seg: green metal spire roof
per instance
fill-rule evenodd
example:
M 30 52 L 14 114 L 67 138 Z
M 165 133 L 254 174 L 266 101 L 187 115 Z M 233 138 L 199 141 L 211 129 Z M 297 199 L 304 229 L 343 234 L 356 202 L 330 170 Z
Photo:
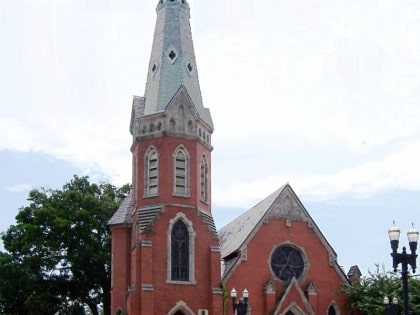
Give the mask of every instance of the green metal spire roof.
M 157 18 L 147 79 L 145 94 L 145 100 L 144 115 L 154 114 L 165 110 L 169 103 L 181 86 L 185 87 L 200 117 L 207 125 L 213 129 L 213 125 L 209 110 L 203 107 L 203 103 L 199 83 L 196 60 L 194 50 L 190 25 L 189 21 L 190 17 L 190 9 L 186 0 L 160 0 L 156 10 L 157 14 Z

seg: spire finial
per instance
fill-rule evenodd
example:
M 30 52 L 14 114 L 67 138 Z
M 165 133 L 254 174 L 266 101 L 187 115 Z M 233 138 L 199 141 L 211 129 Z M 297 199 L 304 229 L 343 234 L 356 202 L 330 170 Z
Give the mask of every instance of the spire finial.
M 187 0 L 159 0 L 159 4 L 162 4 L 166 2 L 178 2 L 182 4 L 187 4 Z
M 200 88 L 196 61 L 190 23 L 190 9 L 187 0 L 159 0 L 156 10 L 157 16 L 150 60 L 144 97 L 145 101 L 144 110 L 144 115 L 149 115 L 166 110 L 176 94 L 182 89 L 186 94 L 197 111 L 198 116 L 213 130 L 213 125 L 209 110 L 203 106 L 203 102 Z

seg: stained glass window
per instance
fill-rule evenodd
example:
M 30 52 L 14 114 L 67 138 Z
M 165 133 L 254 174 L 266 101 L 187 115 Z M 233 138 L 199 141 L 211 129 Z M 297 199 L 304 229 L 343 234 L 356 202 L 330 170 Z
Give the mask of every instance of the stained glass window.
M 294 247 L 287 245 L 283 245 L 276 248 L 272 254 L 271 259 L 271 267 L 276 277 L 285 282 L 288 282 L 294 277 L 299 280 L 303 273 L 304 269 L 304 263 L 303 258 L 300 252 Z
M 171 267 L 172 280 L 179 281 L 189 281 L 189 235 L 188 230 L 185 224 L 180 220 L 174 224 L 171 235 Z

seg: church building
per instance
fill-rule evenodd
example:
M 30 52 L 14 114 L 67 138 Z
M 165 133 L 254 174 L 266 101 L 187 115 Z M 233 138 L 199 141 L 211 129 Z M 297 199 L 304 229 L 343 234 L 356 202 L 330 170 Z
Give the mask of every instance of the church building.
M 109 221 L 112 238 L 111 314 L 142 315 L 269 315 L 302 315 L 306 314 L 345 315 L 350 314 L 345 308 L 346 296 L 342 291 L 342 287 L 351 283 L 337 262 L 337 255 L 289 184 L 284 185 L 227 225 L 218 230 L 213 219 L 211 205 L 211 162 L 213 123 L 209 109 L 203 105 L 190 25 L 190 9 L 187 0 L 159 0 L 156 10 L 157 16 L 144 96 L 133 96 L 130 126 L 132 137 L 132 192 Z

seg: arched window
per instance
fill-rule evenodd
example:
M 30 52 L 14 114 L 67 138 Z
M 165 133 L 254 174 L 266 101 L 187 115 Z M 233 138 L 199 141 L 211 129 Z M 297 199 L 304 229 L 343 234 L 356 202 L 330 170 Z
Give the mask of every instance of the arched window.
M 180 146 L 175 152 L 173 156 L 173 167 L 174 175 L 173 179 L 174 181 L 173 190 L 175 195 L 188 196 L 189 194 L 189 157 L 188 153 L 183 146 Z
M 208 166 L 207 161 L 205 156 L 203 156 L 201 160 L 201 200 L 205 202 L 208 202 Z
M 192 223 L 183 212 L 178 212 L 175 217 L 169 220 L 169 223 L 167 231 L 167 276 L 167 282 L 171 283 L 184 284 L 188 285 L 192 284 L 196 284 L 195 277 L 195 240 L 196 234 L 193 228 L 193 224 Z M 186 311 L 185 309 L 176 307 L 172 310 L 174 311 L 167 314 L 174 314 L 175 311 L 179 310 Z M 188 310 L 186 314 L 190 314 Z
M 180 123 L 178 127 L 178 131 L 183 132 L 185 131 L 185 113 L 184 106 L 182 105 L 180 105 L 178 109 L 178 120 Z
M 134 154 L 132 156 L 132 191 L 135 193 L 133 194 L 134 198 L 137 198 L 137 189 L 138 171 L 137 160 L 137 156 L 138 155 Z
M 337 309 L 336 308 L 334 304 L 330 305 L 330 306 L 328 310 L 328 315 L 338 315 Z
M 123 310 L 120 308 L 118 308 L 116 312 L 116 315 L 124 315 L 125 314 Z
M 181 221 L 183 220 L 178 220 L 174 225 L 172 230 L 171 237 L 171 280 L 178 281 L 189 281 L 189 266 L 190 262 L 189 253 L 190 252 L 189 245 L 189 234 L 187 226 Z
M 158 175 L 158 153 L 154 148 L 150 148 L 146 154 L 145 159 L 145 175 L 144 192 L 145 196 L 153 196 L 158 194 L 158 182 L 159 184 Z

